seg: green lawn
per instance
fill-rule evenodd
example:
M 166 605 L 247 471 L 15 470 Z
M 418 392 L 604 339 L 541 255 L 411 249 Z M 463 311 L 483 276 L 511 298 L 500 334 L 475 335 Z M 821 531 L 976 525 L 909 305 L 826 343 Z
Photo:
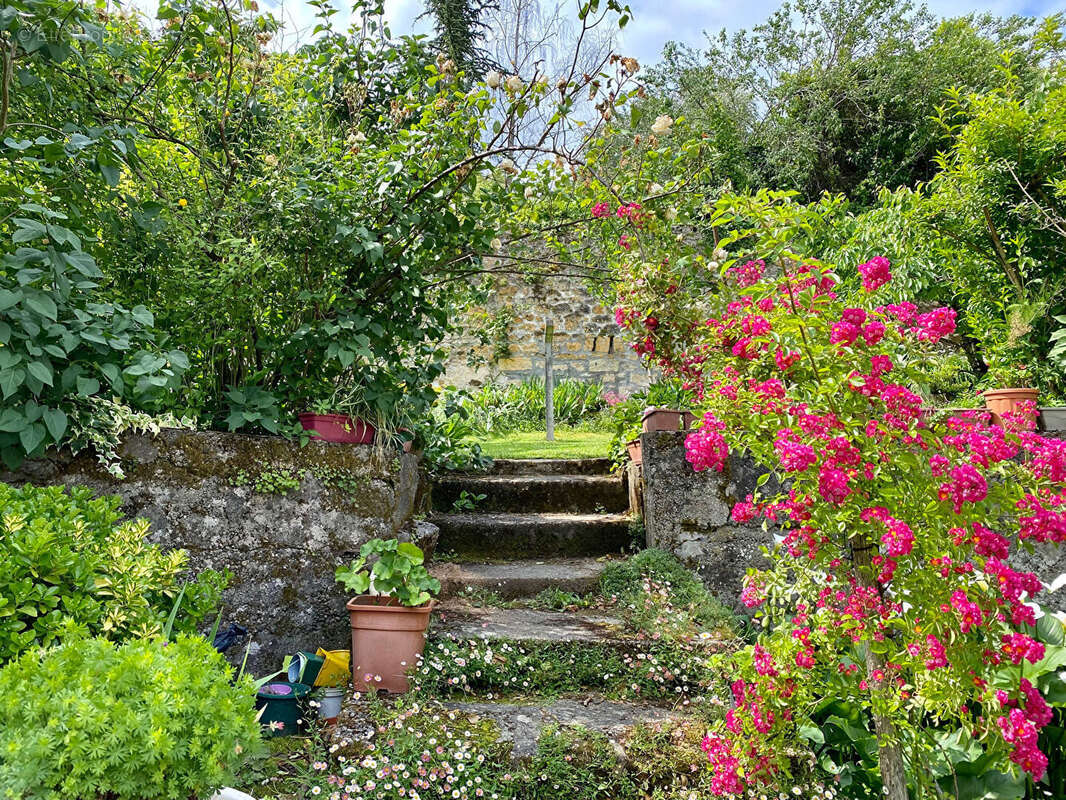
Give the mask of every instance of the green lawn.
M 578 430 L 563 428 L 555 431 L 555 442 L 546 442 L 544 431 L 524 432 L 515 432 L 485 440 L 481 444 L 483 451 L 492 458 L 572 458 L 607 457 L 611 436 L 609 432 Z

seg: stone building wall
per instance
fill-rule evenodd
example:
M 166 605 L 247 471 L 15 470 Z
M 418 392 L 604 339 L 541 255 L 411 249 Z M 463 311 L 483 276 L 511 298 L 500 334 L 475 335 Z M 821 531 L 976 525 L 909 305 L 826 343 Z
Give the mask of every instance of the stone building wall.
M 364 543 L 374 537 L 413 539 L 431 554 L 435 541 L 436 527 L 412 521 L 422 497 L 417 458 L 408 454 L 383 455 L 371 447 L 313 442 L 304 447 L 277 437 L 164 429 L 158 436 L 130 435 L 119 448 L 127 478 L 120 481 L 101 469 L 90 452 L 72 458 L 63 452 L 51 458 L 28 462 L 16 473 L 0 473 L 0 480 L 10 483 L 84 485 L 99 494 L 117 494 L 127 515 L 149 519 L 155 544 L 188 550 L 191 574 L 204 569 L 231 570 L 234 577 L 224 595 L 223 625 L 236 622 L 248 628 L 252 643 L 248 667 L 258 675 L 278 669 L 283 655 L 323 646 L 333 650 L 351 646 L 345 593 L 333 578 L 336 566 L 350 560 Z M 253 485 L 259 477 L 274 475 L 299 479 L 298 487 L 283 494 L 267 493 Z M 245 642 L 228 654 L 239 660 L 244 654 Z
M 652 376 L 621 336 L 621 332 L 613 317 L 613 309 L 605 307 L 589 291 L 582 278 L 550 277 L 532 282 L 519 275 L 497 275 L 495 279 L 495 288 L 485 306 L 471 309 L 467 315 L 470 328 L 492 328 L 485 343 L 472 332 L 445 342 L 450 351 L 444 382 L 463 388 L 472 388 L 494 381 L 509 383 L 544 374 L 544 321 L 549 318 L 554 322 L 553 366 L 556 379 L 572 378 L 601 383 L 605 390 L 625 395 L 650 384 Z

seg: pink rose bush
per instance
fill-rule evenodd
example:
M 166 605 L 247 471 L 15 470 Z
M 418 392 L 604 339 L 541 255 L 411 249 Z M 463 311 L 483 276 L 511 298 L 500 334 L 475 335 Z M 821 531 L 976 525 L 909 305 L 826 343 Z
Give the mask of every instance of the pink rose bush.
M 744 452 L 779 478 L 737 503 L 731 515 L 736 523 L 760 519 L 780 536 L 769 569 L 749 574 L 741 596 L 762 632 L 757 644 L 733 655 L 733 706 L 702 744 L 720 795 L 757 795 L 789 772 L 814 710 L 824 698 L 836 698 L 863 709 L 877 725 L 882 764 L 901 753 L 929 752 L 927 728 L 961 729 L 988 755 L 991 768 L 1040 780 L 1049 764 L 1037 741 L 1052 715 L 1037 677 L 1066 662 L 1066 648 L 1040 642 L 1033 628 L 1039 614 L 1031 598 L 1043 588 L 1037 576 L 1018 568 L 1012 555 L 1036 543 L 1066 542 L 1066 443 L 1036 433 L 1035 410 L 994 426 L 987 413 L 938 411 L 928 408 L 916 387 L 923 385 L 923 367 L 955 329 L 955 310 L 878 302 L 878 292 L 892 283 L 891 263 L 878 256 L 857 267 L 863 291 L 844 292 L 830 268 L 770 257 L 743 260 L 722 270 L 720 283 L 663 259 L 634 271 L 619 286 L 618 322 L 631 334 L 636 350 L 669 375 L 681 377 L 700 399 L 703 420 L 684 445 L 694 470 L 723 470 L 731 453 Z M 911 781 L 930 780 L 927 769 L 910 764 Z

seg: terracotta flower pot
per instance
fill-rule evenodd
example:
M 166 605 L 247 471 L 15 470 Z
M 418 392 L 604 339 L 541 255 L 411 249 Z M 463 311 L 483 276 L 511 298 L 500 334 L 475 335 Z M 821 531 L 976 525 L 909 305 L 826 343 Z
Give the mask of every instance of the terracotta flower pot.
M 635 439 L 626 443 L 627 453 L 632 463 L 638 466 L 642 464 L 642 447 L 639 439 Z
M 1038 390 L 1031 388 L 1005 388 L 994 390 L 988 390 L 982 393 L 988 410 L 992 412 L 995 417 L 1001 418 L 1006 413 L 1015 413 L 1021 411 L 1023 402 L 1030 401 L 1035 404 L 1038 397 Z
M 685 412 L 669 409 L 651 409 L 642 416 L 642 428 L 644 432 L 667 431 L 677 431 L 682 429 L 682 423 L 685 418 Z
M 298 415 L 299 421 L 304 429 L 312 433 L 312 438 L 327 442 L 357 444 L 372 444 L 376 433 L 375 427 L 361 418 L 340 414 L 321 414 L 305 413 Z
M 356 691 L 369 692 L 384 689 L 393 693 L 404 693 L 410 688 L 406 673 L 415 666 L 425 644 L 425 634 L 435 602 L 431 600 L 422 606 L 412 607 L 401 606 L 395 599 L 361 594 L 347 603 L 352 631 L 352 678 Z

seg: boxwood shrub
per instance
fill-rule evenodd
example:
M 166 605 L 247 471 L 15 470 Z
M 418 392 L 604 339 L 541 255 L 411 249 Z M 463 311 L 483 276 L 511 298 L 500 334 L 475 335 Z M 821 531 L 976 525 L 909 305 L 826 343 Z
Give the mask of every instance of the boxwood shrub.
M 0 669 L 0 797 L 46 800 L 185 800 L 210 797 L 214 790 L 230 781 L 238 762 L 261 745 L 254 703 L 254 690 L 248 677 L 233 682 L 232 669 L 204 638 L 184 634 L 169 644 L 158 637 L 118 645 L 100 638 L 72 641 L 48 650 L 27 652 Z
M 117 497 L 96 498 L 86 488 L 30 487 L 15 488 L 0 482 L 0 665 L 29 647 L 46 646 L 69 634 L 100 635 L 116 640 L 159 633 L 173 607 L 187 567 L 187 554 L 179 549 L 166 552 L 146 541 L 150 526 L 145 520 L 123 521 Z M 227 577 L 208 570 L 187 584 L 174 630 L 190 632 L 216 611 Z

